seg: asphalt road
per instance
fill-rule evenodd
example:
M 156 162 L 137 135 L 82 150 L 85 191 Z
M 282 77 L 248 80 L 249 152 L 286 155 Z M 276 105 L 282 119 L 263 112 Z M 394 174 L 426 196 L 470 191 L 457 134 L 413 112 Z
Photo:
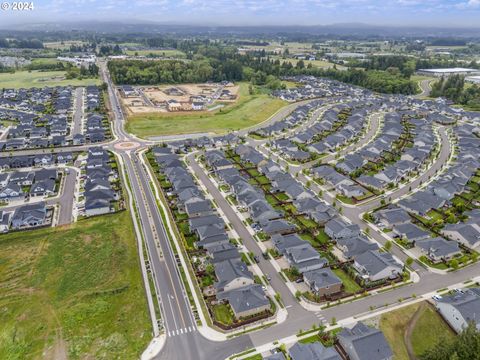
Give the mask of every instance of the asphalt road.
M 427 79 L 426 80 L 422 80 L 419 82 L 419 86 L 421 90 L 421 93 L 414 96 L 417 98 L 429 97 L 431 90 L 431 84 L 433 80 Z
M 86 90 L 82 87 L 78 87 L 77 89 L 76 87 L 75 100 L 75 112 L 73 118 L 73 122 L 72 135 L 82 134 L 82 119 L 84 115 L 83 107 L 84 105 L 84 90 Z
M 182 282 L 179 273 L 178 267 L 154 195 L 150 186 L 150 179 L 136 154 L 112 148 L 115 152 L 120 153 L 127 171 L 139 217 L 144 240 L 147 247 L 151 270 L 155 280 L 157 292 L 156 297 L 161 306 L 162 317 L 167 337 L 164 347 L 157 359 L 184 359 L 188 360 L 207 359 L 222 360 L 234 353 L 250 348 L 253 344 L 248 336 L 243 336 L 224 342 L 215 342 L 205 339 L 197 330 L 196 323 Z M 138 141 L 127 134 L 123 128 L 125 121 L 117 96 L 107 72 L 105 66 L 100 66 L 104 80 L 109 84 L 109 96 L 115 118 L 113 126 L 113 130 L 119 141 Z M 143 142 L 139 144 L 144 146 L 150 142 Z
M 72 223 L 72 218 L 74 195 L 75 187 L 77 175 L 78 173 L 76 169 L 72 168 L 68 168 L 70 173 L 66 174 L 64 172 L 64 182 L 62 194 L 58 198 L 52 199 L 47 199 L 46 202 L 49 205 L 53 205 L 58 204 L 59 208 L 57 212 L 58 212 L 58 225 L 66 225 Z

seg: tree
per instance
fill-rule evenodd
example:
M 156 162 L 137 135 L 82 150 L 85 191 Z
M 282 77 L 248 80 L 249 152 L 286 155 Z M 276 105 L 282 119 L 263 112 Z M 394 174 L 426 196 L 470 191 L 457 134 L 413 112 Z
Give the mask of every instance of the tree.
M 436 344 L 429 349 L 428 349 L 420 356 L 420 360 L 477 360 L 480 353 L 480 333 L 476 328 L 474 323 L 472 321 L 467 328 L 451 341 L 447 341 L 443 338 Z
M 390 251 L 392 247 L 392 243 L 391 241 L 387 241 L 384 246 L 385 250 Z
M 411 266 L 412 265 L 414 260 L 410 257 L 408 257 L 405 262 L 407 266 Z
M 459 264 L 459 263 L 457 259 L 452 259 L 451 261 L 450 259 L 449 266 L 456 270 L 457 268 L 458 270 Z

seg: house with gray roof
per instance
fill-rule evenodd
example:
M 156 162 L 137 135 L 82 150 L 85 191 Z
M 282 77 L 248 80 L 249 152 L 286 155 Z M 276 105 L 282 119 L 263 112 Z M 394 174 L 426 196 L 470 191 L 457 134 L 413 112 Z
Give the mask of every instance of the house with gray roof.
M 415 245 L 434 263 L 438 263 L 444 261 L 448 261 L 456 255 L 463 254 L 457 242 L 453 241 L 449 241 L 441 237 L 435 237 L 416 241 Z
M 312 343 L 303 344 L 301 343 L 295 343 L 288 351 L 289 355 L 292 360 L 342 360 L 342 358 L 336 350 L 332 347 L 326 347 L 320 342 L 314 342 Z
M 295 268 L 301 273 L 314 270 L 319 269 L 323 267 L 328 264 L 328 261 L 320 256 L 320 254 L 314 249 L 310 243 L 304 241 L 304 243 L 293 247 L 285 248 L 285 256 L 291 267 Z
M 202 201 L 190 202 L 185 204 L 185 211 L 189 218 L 192 218 L 212 215 L 214 212 L 214 208 L 213 210 L 212 205 L 210 200 L 200 200 Z
M 350 360 L 393 360 L 393 353 L 383 333 L 378 329 L 373 328 L 366 326 L 363 322 L 358 322 L 352 329 L 344 328 L 341 332 L 337 334 L 337 338 L 342 348 L 349 357 Z
M 391 228 L 391 227 L 409 223 L 411 219 L 408 213 L 403 209 L 396 207 L 386 208 L 373 213 L 373 217 L 378 224 L 386 228 Z
M 480 247 L 480 227 L 478 223 L 460 223 L 456 224 L 447 224 L 443 229 L 441 233 L 450 239 L 457 241 L 470 248 L 474 249 Z
M 3 233 L 8 232 L 8 231 L 10 227 L 10 222 L 12 214 L 11 212 L 7 212 L 0 210 L 0 232 Z
M 367 251 L 372 250 L 378 250 L 379 246 L 375 243 L 371 241 L 363 235 L 357 235 L 357 236 L 345 238 L 338 239 L 336 243 L 337 248 L 338 248 L 342 251 L 344 256 L 348 259 L 353 259 L 357 256 Z
M 381 280 L 395 279 L 402 274 L 403 269 L 403 265 L 397 262 L 390 253 L 382 252 L 375 250 L 369 250 L 355 257 L 353 265 L 353 268 L 358 272 L 359 276 L 367 282 L 373 282 Z
M 13 229 L 19 229 L 30 228 L 45 225 L 47 220 L 47 212 L 46 203 L 42 201 L 42 202 L 32 204 L 24 205 L 17 207 L 14 212 L 11 221 L 11 225 Z
M 300 238 L 298 234 L 294 233 L 295 234 L 283 235 L 279 234 L 271 236 L 271 241 L 274 247 L 280 254 L 284 255 L 287 248 L 288 248 L 304 244 L 306 241 Z
M 354 224 L 349 224 L 342 220 L 342 219 L 338 217 L 329 221 L 325 224 L 325 228 L 324 230 L 327 235 L 332 239 L 337 240 L 339 239 L 353 237 L 360 234 L 360 229 L 358 225 Z
M 333 271 L 329 268 L 323 268 L 315 270 L 306 272 L 303 275 L 303 277 L 305 282 L 316 295 L 321 296 L 327 296 L 338 293 L 342 291 L 343 283 Z
M 248 270 L 247 266 L 244 262 L 239 259 L 231 259 L 225 261 L 214 264 L 215 269 L 215 273 L 218 280 L 214 285 L 215 289 L 219 292 L 226 292 L 249 285 L 253 284 L 254 282 L 253 274 Z
M 261 227 L 263 232 L 270 236 L 278 234 L 287 234 L 292 233 L 296 231 L 296 226 L 293 224 L 283 219 L 277 219 L 275 220 L 267 221 L 260 224 Z
M 237 319 L 246 317 L 261 313 L 270 309 L 270 301 L 264 292 L 261 285 L 257 284 L 252 284 L 218 293 L 216 296 L 218 300 L 228 301 Z
M 480 288 L 471 288 L 463 290 L 452 295 L 446 295 L 436 301 L 436 308 L 449 325 L 458 333 L 462 332 L 467 327 L 469 323 L 473 323 L 479 331 L 480 329 Z
M 430 233 L 420 228 L 412 223 L 408 222 L 408 223 L 396 225 L 393 228 L 393 237 L 400 238 L 410 243 L 413 243 L 419 240 L 422 240 L 430 238 Z

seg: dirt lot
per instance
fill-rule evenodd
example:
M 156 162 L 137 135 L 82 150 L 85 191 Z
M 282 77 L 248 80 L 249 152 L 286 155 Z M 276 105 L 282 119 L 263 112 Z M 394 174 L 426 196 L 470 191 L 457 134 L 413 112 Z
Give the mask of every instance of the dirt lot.
M 191 103 L 191 97 L 204 97 L 208 100 L 223 90 L 228 90 L 234 98 L 222 97 L 207 103 L 207 108 L 213 107 L 218 103 L 231 103 L 236 102 L 238 98 L 239 86 L 231 84 L 225 86 L 215 83 L 210 83 L 206 84 L 192 84 L 168 85 L 141 87 L 137 88 L 138 96 L 130 96 L 122 99 L 123 104 L 130 114 L 135 114 L 153 112 L 168 112 L 166 105 L 167 101 L 171 100 L 175 100 L 179 103 L 187 105 L 183 106 L 183 112 L 194 112 L 187 104 Z

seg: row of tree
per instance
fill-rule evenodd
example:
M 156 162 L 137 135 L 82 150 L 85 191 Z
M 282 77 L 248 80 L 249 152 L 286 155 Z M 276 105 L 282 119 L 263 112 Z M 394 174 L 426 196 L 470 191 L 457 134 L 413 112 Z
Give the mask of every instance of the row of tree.
M 480 109 L 480 86 L 476 85 L 468 87 L 465 86 L 465 78 L 460 75 L 455 75 L 445 78 L 443 77 L 432 85 L 432 89 L 430 95 L 433 97 L 444 97 L 452 101 L 457 104 L 466 105 L 475 109 Z
M 35 49 L 40 49 L 44 48 L 42 41 L 41 41 L 37 39 L 12 39 L 0 38 L 0 48 L 14 48 Z

